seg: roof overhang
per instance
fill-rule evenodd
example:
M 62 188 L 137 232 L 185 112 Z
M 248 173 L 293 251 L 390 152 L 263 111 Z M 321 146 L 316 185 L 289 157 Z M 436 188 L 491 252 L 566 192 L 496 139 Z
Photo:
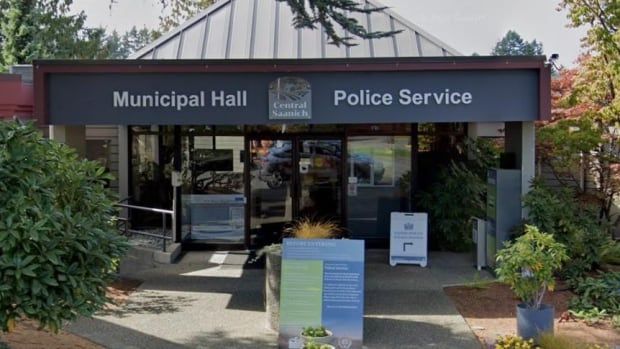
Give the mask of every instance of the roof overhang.
M 470 73 L 481 72 L 527 72 L 531 75 L 535 74 L 535 84 L 527 84 L 528 89 L 536 90 L 537 100 L 536 114 L 533 118 L 539 120 L 549 119 L 551 108 L 550 87 L 551 71 L 544 57 L 442 57 L 388 58 L 277 60 L 118 60 L 92 61 L 40 60 L 34 62 L 35 108 L 35 117 L 45 123 L 53 121 L 50 117 L 50 78 L 70 75 L 85 78 L 113 74 L 120 77 L 124 76 L 137 78 L 155 74 L 160 76 L 198 73 L 202 76 L 206 74 L 273 74 L 277 75 L 292 74 L 348 73 L 431 72 L 466 72 Z M 518 86 L 495 86 L 509 91 L 513 89 L 524 89 Z

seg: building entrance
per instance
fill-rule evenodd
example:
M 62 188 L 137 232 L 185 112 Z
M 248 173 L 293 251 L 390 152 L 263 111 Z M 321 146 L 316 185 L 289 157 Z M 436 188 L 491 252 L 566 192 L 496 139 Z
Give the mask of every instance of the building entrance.
M 325 138 L 294 136 L 286 138 L 275 138 L 259 137 L 250 139 L 250 228 L 252 244 L 263 244 L 277 240 L 285 227 L 295 220 L 305 217 L 330 221 L 343 224 L 342 203 L 343 182 L 342 178 L 343 170 L 343 140 L 337 137 Z

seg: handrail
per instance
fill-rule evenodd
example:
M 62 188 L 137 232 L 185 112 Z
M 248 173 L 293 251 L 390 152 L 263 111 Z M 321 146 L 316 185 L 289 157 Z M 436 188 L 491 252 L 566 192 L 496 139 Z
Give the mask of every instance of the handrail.
M 124 208 L 131 210 L 133 209 L 148 212 L 161 214 L 162 218 L 162 224 L 161 235 L 135 230 L 128 227 L 128 222 L 125 222 L 124 230 L 125 234 L 129 233 L 152 237 L 162 240 L 162 248 L 163 252 L 166 252 L 166 241 L 168 240 L 173 241 L 172 237 L 166 236 L 166 215 L 170 215 L 172 219 L 173 229 L 173 235 L 174 233 L 174 210 L 169 210 L 139 206 L 121 203 L 122 202 L 128 200 L 129 198 L 116 204 L 117 207 Z
M 159 235 L 141 231 L 132 229 L 127 229 L 127 231 L 133 234 L 137 234 L 151 237 L 155 238 L 159 238 L 159 239 L 172 241 L 172 237 L 164 236 Z
M 125 208 L 140 210 L 144 211 L 158 213 L 174 215 L 174 211 L 173 210 L 169 210 L 154 208 L 145 207 L 126 204 L 117 203 L 116 206 L 120 207 Z

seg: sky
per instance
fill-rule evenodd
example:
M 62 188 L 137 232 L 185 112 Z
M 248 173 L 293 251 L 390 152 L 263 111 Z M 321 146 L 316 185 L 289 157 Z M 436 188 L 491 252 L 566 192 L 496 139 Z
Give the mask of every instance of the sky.
M 545 54 L 559 53 L 559 64 L 571 67 L 581 51 L 580 38 L 586 34 L 584 29 L 567 28 L 566 14 L 556 10 L 559 0 L 379 0 L 384 4 L 463 54 L 469 55 L 475 52 L 482 55 L 489 54 L 496 42 L 501 39 L 508 30 L 515 30 L 528 41 L 535 39 L 543 43 Z M 87 25 L 92 26 L 101 26 L 123 32 L 134 26 L 155 28 L 158 23 L 158 16 L 162 12 L 157 0 L 120 0 L 110 9 L 108 0 L 74 0 L 75 10 L 84 10 L 88 17 Z

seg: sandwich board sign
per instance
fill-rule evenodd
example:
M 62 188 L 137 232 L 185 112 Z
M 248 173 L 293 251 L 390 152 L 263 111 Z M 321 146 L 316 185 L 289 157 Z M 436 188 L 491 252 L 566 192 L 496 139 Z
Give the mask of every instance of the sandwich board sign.
M 418 264 L 423 267 L 426 267 L 428 262 L 428 217 L 427 213 L 418 213 L 392 212 L 390 223 L 390 265 L 394 266 L 397 264 Z
M 310 239 L 284 239 L 282 257 L 280 305 L 280 323 L 278 349 L 303 349 L 306 344 L 312 343 L 329 345 L 330 348 L 343 349 L 362 349 L 363 341 L 364 291 L 364 240 Z

